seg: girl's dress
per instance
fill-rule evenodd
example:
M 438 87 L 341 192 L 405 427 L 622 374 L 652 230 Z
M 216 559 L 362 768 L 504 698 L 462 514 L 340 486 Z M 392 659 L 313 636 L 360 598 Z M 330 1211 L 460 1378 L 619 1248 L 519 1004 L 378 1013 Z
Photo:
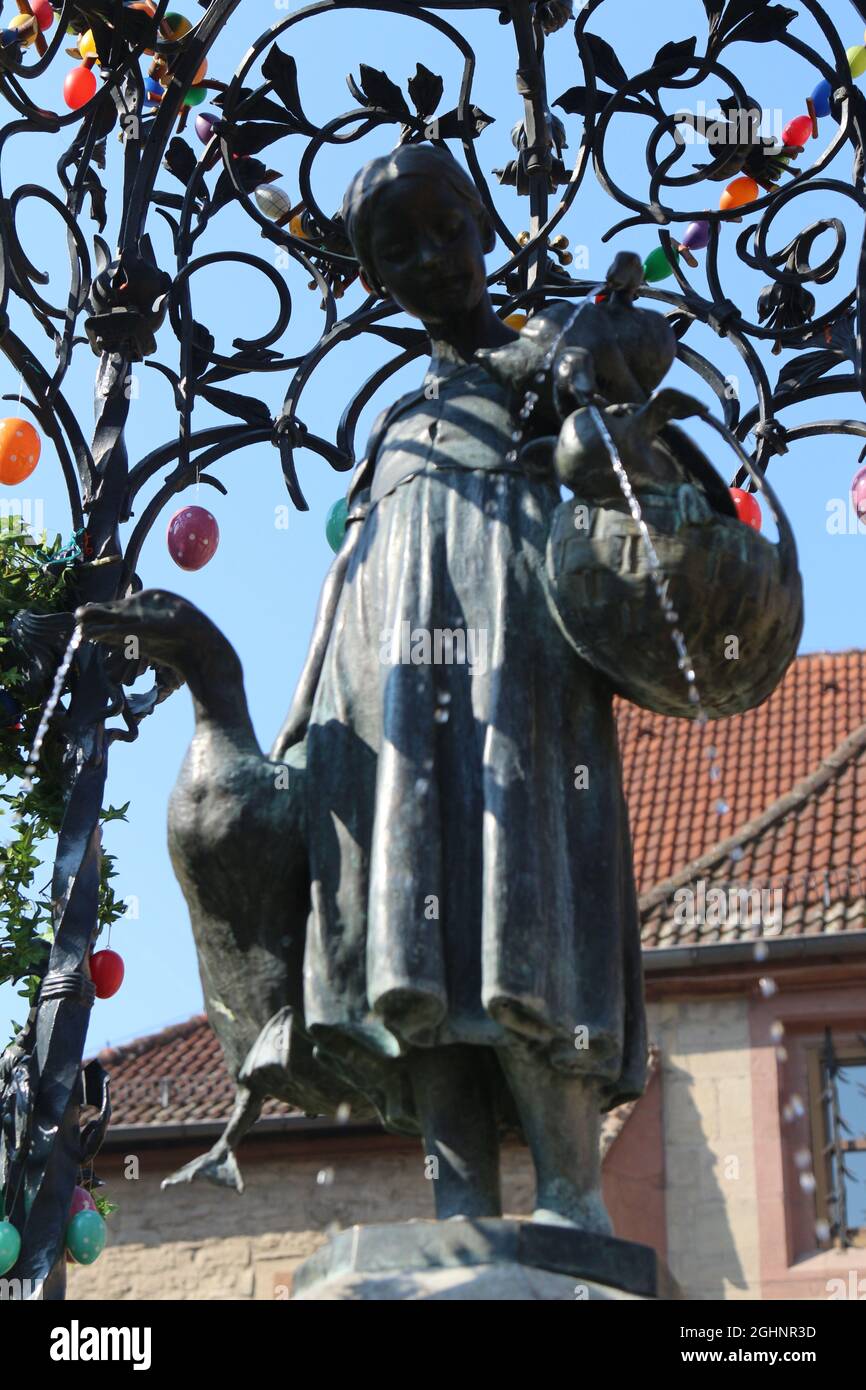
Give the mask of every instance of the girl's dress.
M 638 914 L 610 686 L 566 645 L 550 612 L 544 551 L 559 492 L 552 484 L 530 480 L 508 458 L 514 427 L 505 392 L 484 370 L 455 356 L 434 358 L 423 385 L 389 411 L 374 452 L 360 465 L 350 496 L 350 553 L 314 688 L 306 736 L 311 904 L 305 955 L 305 1024 L 329 1061 L 378 1097 L 393 1127 L 412 1129 L 412 1105 L 401 1060 L 411 1048 L 463 1043 L 499 1048 L 522 1038 L 553 1069 L 599 1078 L 609 1107 L 643 1092 L 646 1045 Z

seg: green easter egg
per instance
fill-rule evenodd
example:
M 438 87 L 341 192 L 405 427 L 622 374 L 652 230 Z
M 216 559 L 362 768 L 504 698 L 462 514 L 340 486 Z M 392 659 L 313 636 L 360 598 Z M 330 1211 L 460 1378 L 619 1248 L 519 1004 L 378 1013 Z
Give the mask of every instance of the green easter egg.
M 163 22 L 171 30 L 173 38 L 177 40 L 183 37 L 190 32 L 193 26 L 187 18 L 178 12 L 171 11 L 165 14 Z
M 88 1265 L 96 1260 L 104 1248 L 106 1241 L 106 1223 L 98 1211 L 86 1209 L 77 1213 L 69 1222 L 66 1229 L 66 1247 L 73 1259 L 79 1264 Z
M 644 274 L 646 282 L 651 283 L 659 281 L 669 277 L 673 272 L 673 265 L 667 253 L 663 247 L 659 246 L 648 255 L 644 263 Z M 674 261 L 679 262 L 679 252 L 673 251 Z
M 0 1224 L 0 1276 L 5 1275 L 17 1262 L 21 1246 L 21 1239 L 18 1231 L 9 1221 L 3 1220 Z
M 189 89 L 183 99 L 183 105 L 189 107 L 194 107 L 200 105 L 207 99 L 208 91 L 206 87 L 202 86 L 194 86 Z
M 339 551 L 345 535 L 348 511 L 346 498 L 341 498 L 331 506 L 327 514 L 326 527 L 326 537 L 330 546 L 334 552 Z

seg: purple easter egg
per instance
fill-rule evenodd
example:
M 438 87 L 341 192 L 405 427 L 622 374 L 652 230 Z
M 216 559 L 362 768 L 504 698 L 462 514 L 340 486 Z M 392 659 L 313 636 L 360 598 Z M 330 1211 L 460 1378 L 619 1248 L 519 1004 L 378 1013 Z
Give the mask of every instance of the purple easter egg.
M 705 249 L 709 243 L 710 235 L 710 223 L 702 220 L 694 222 L 688 226 L 682 238 L 681 245 L 692 251 Z
M 207 144 L 213 135 L 214 129 L 219 124 L 219 117 L 211 113 L 199 113 L 196 117 L 194 122 L 196 135 L 203 144 Z

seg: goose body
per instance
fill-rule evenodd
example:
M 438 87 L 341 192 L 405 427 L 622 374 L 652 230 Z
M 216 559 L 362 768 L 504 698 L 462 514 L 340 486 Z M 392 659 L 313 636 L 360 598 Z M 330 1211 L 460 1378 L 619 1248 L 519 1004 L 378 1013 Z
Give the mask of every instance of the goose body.
M 234 1152 L 238 1142 L 258 1116 L 265 1097 L 274 1096 L 314 1114 L 333 1114 L 345 1102 L 358 1118 L 375 1114 L 371 1103 L 319 1064 L 303 1025 L 303 955 L 309 899 L 309 877 L 305 834 L 304 745 L 295 745 L 278 761 L 265 756 L 258 745 L 248 710 L 240 661 L 227 639 L 199 609 L 176 595 L 150 590 L 113 603 L 85 606 L 76 614 L 86 638 L 117 646 L 135 636 L 143 658 L 175 669 L 190 687 L 196 727 L 168 805 L 168 843 L 171 861 L 189 910 L 207 1013 L 237 1087 L 234 1110 L 223 1135 L 211 1151 L 167 1179 L 165 1185 L 201 1176 L 243 1190 Z

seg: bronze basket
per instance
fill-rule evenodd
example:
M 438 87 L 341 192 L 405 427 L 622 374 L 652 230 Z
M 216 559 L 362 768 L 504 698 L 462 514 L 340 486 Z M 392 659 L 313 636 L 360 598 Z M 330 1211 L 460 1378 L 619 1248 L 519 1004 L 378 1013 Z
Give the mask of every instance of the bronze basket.
M 803 622 L 802 584 L 792 529 L 771 488 L 751 464 L 737 440 L 713 420 L 747 465 L 775 518 L 780 536 L 776 546 L 742 521 L 718 513 L 707 503 L 705 490 L 685 482 L 640 493 L 641 509 L 694 667 L 699 703 L 691 696 L 653 580 L 650 560 L 638 526 L 623 497 L 599 506 L 586 503 L 579 530 L 574 523 L 580 495 L 557 508 L 549 536 L 547 562 L 553 608 L 559 626 L 574 650 L 609 679 L 616 691 L 638 705 L 663 715 L 695 718 L 702 710 L 713 720 L 741 713 L 762 703 L 776 687 L 796 653 Z

